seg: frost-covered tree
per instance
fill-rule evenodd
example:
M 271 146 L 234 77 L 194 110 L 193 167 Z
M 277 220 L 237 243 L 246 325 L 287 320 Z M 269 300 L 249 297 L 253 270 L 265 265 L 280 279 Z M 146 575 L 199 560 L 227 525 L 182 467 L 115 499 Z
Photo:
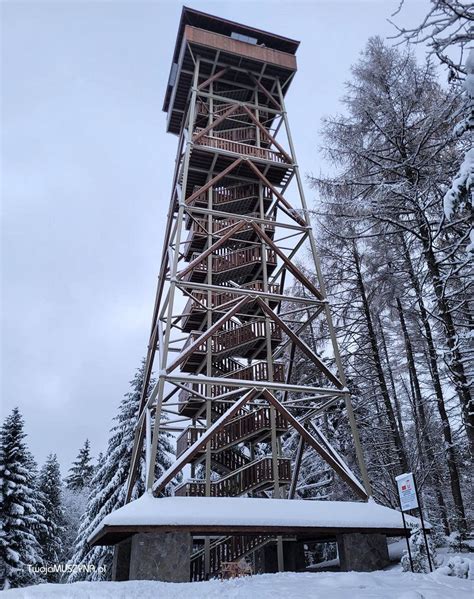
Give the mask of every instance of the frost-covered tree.
M 426 543 L 422 530 L 419 527 L 411 531 L 411 535 L 409 541 L 413 567 L 413 571 L 416 573 L 426 573 L 430 572 L 429 560 L 431 560 L 431 565 L 434 571 L 437 557 L 435 547 L 428 538 Z M 408 551 L 402 557 L 401 562 L 403 571 L 411 571 L 411 566 Z M 428 556 L 426 545 L 428 545 L 429 557 Z
M 12 412 L 4 421 L 0 435 L 0 588 L 6 588 L 24 586 L 41 582 L 41 578 L 32 569 L 42 564 L 42 554 L 37 535 L 43 528 L 42 506 L 37 497 L 35 482 L 35 465 L 25 443 L 24 420 L 18 409 L 14 408 Z
M 394 23 L 400 37 L 413 44 L 427 44 L 430 53 L 436 56 L 449 70 L 449 76 L 451 80 L 462 76 L 465 72 L 463 65 L 474 37 L 473 25 L 474 19 L 474 8 L 472 4 L 463 0 L 430 0 L 427 13 L 419 25 L 409 28 Z M 401 0 L 399 7 L 394 16 L 401 21 L 404 14 L 405 0 Z
M 88 499 L 90 492 L 89 486 L 79 490 L 72 490 L 65 487 L 62 492 L 62 503 L 65 520 L 63 538 L 63 551 L 61 559 L 61 563 L 66 563 L 71 559 L 75 551 L 74 546 L 79 528 L 87 507 Z
M 110 547 L 96 547 L 90 548 L 87 544 L 87 539 L 104 517 L 125 504 L 126 486 L 134 441 L 135 427 L 137 422 L 140 396 L 144 373 L 144 362 L 130 384 L 131 388 L 120 404 L 102 464 L 97 469 L 90 483 L 90 493 L 87 508 L 79 530 L 75 545 L 75 552 L 70 561 L 74 566 L 83 565 L 95 565 L 95 572 L 87 575 L 77 570 L 69 576 L 69 583 L 87 577 L 92 580 L 99 580 L 109 577 L 113 551 Z M 159 438 L 156 467 L 156 475 L 160 476 L 171 464 L 172 449 L 168 434 L 161 434 Z M 132 491 L 132 500 L 138 498 L 145 490 L 145 458 L 143 450 L 139 466 L 138 475 Z M 105 574 L 98 571 L 99 566 L 107 569 Z M 149 393 L 155 381 L 150 381 L 148 392 Z
M 470 226 L 472 222 L 474 198 L 474 149 L 473 145 L 474 129 L 474 47 L 469 53 L 465 66 L 466 74 L 463 85 L 465 99 L 464 112 L 464 117 L 454 130 L 454 134 L 458 136 L 466 135 L 468 139 L 468 148 L 457 173 L 453 180 L 449 189 L 444 196 L 444 201 L 443 205 L 445 217 L 449 220 L 462 217 L 467 218 L 469 223 L 467 233 L 469 237 L 468 252 L 474 255 L 474 229 Z
M 38 538 L 42 551 L 44 563 L 48 566 L 53 566 L 60 563 L 63 552 L 63 537 L 65 530 L 65 518 L 62 503 L 62 483 L 60 469 L 56 454 L 50 454 L 40 471 L 39 475 L 38 486 L 39 496 L 43 505 L 42 513 L 45 525 Z M 59 572 L 47 572 L 45 576 L 48 582 L 55 582 L 59 581 Z
M 442 217 L 443 196 L 458 166 L 463 147 L 450 135 L 459 105 L 458 95 L 439 86 L 431 65 L 418 65 L 410 53 L 387 47 L 379 38 L 371 39 L 354 69 L 344 102 L 346 114 L 329 118 L 324 123 L 325 154 L 336 168 L 336 174 L 311 179 L 323 198 L 316 210 L 325 272 L 343 352 L 344 367 L 361 399 L 357 408 L 376 492 L 390 502 L 387 483 L 402 466 L 401 456 L 420 476 L 420 484 L 448 532 L 447 514 L 453 514 L 453 527 L 465 527 L 462 459 L 469 442 L 474 448 L 469 363 L 469 266 L 456 258 L 458 247 L 466 242 L 464 218 L 448 223 Z M 434 481 L 449 481 L 449 486 L 441 489 Z M 459 425 L 461 413 L 464 420 L 464 431 Z M 399 465 L 392 459 L 398 454 Z
M 90 443 L 87 438 L 77 457 L 69 470 L 69 475 L 65 478 L 66 485 L 68 489 L 77 490 L 83 489 L 85 487 L 89 486 L 94 470 L 90 453 Z
M 472 211 L 474 191 L 474 152 L 473 148 L 474 117 L 474 4 L 461 0 L 431 0 L 428 12 L 419 25 L 408 29 L 396 24 L 399 36 L 412 44 L 428 44 L 429 55 L 435 55 L 441 63 L 448 68 L 448 81 L 461 92 L 463 99 L 459 112 L 462 117 L 450 133 L 455 137 L 466 136 L 466 153 L 448 191 L 444 197 L 444 213 L 447 220 L 465 217 L 472 223 Z M 474 234 L 470 226 L 466 234 L 471 237 L 467 249 L 470 253 L 474 253 Z M 402 0 L 396 14 L 403 13 L 404 0 Z

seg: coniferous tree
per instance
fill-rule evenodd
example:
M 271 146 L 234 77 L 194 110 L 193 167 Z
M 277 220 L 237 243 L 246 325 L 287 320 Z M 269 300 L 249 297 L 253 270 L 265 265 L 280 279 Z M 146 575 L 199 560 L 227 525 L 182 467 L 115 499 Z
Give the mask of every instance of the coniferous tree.
M 55 454 L 50 454 L 40 471 L 38 485 L 39 496 L 43 505 L 42 515 L 43 515 L 45 526 L 40 534 L 38 539 L 42 549 L 44 562 L 48 566 L 53 566 L 59 564 L 63 551 L 63 537 L 65 529 L 65 519 L 62 504 L 62 484 L 59 463 Z M 59 573 L 54 571 L 48 571 L 45 576 L 48 582 L 59 582 Z
M 67 562 L 71 559 L 74 553 L 74 544 L 76 539 L 80 524 L 86 510 L 92 477 L 97 470 L 97 465 L 92 464 L 92 459 L 90 453 L 90 444 L 87 438 L 82 448 L 81 448 L 77 457 L 69 471 L 69 475 L 65 480 L 66 484 L 62 494 L 63 498 L 63 505 L 65 513 L 65 525 L 62 561 Z M 101 462 L 101 453 L 97 461 Z
M 64 513 L 65 521 L 63 537 L 63 551 L 60 559 L 61 563 L 67 563 L 72 557 L 74 553 L 74 547 L 80 525 L 86 511 L 90 490 L 89 486 L 79 490 L 72 490 L 64 487 L 62 494 L 62 504 Z
M 408 466 L 419 475 L 420 486 L 432 520 L 441 520 L 446 531 L 467 526 L 462 493 L 469 480 L 463 472 L 468 445 L 474 446 L 469 407 L 471 402 L 470 371 L 468 283 L 472 270 L 457 249 L 467 247 L 467 221 L 460 213 L 455 223 L 442 218 L 443 197 L 463 153 L 463 144 L 450 135 L 460 105 L 457 95 L 440 87 L 430 64 L 418 66 L 412 54 L 387 47 L 379 38 L 373 38 L 352 70 L 353 79 L 347 85 L 344 115 L 331 117 L 324 122 L 325 153 L 338 172 L 310 180 L 323 197 L 317 212 L 324 273 L 330 295 L 346 373 L 360 393 L 362 401 L 356 407 L 376 498 L 393 505 L 396 498 L 392 476 Z
M 5 420 L 0 435 L 0 588 L 6 588 L 24 586 L 41 582 L 41 577 L 33 570 L 42 564 L 42 554 L 37 535 L 44 527 L 44 520 L 41 514 L 42 506 L 37 497 L 35 485 L 35 467 L 33 459 L 25 444 L 24 420 L 17 407 Z
M 72 582 L 86 578 L 90 580 L 100 580 L 109 578 L 113 552 L 111 547 L 89 547 L 87 543 L 88 538 L 105 516 L 124 505 L 126 493 L 126 484 L 130 466 L 141 391 L 144 373 L 144 362 L 130 383 L 131 389 L 124 397 L 119 406 L 105 456 L 94 475 L 90 485 L 91 489 L 87 509 L 79 530 L 71 563 L 76 568 L 67 581 Z M 167 434 L 160 434 L 157 453 L 156 474 L 158 476 L 171 465 L 171 455 L 173 451 Z M 145 492 L 145 457 L 142 451 L 137 478 L 132 491 L 132 500 L 136 499 Z M 94 572 L 86 572 L 80 567 L 94 565 Z M 149 393 L 155 381 L 150 381 L 148 392 Z
M 94 472 L 94 467 L 92 463 L 92 459 L 90 453 L 90 443 L 87 438 L 84 445 L 80 450 L 78 455 L 72 466 L 69 470 L 69 475 L 65 478 L 67 489 L 79 490 L 89 486 L 91 480 Z

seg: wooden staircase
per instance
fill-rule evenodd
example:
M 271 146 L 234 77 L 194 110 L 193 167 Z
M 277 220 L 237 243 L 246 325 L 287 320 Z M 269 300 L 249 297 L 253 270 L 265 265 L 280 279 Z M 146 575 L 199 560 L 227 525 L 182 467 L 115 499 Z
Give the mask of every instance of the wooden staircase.
M 238 417 L 231 420 L 211 440 L 211 449 L 213 453 L 223 451 L 223 450 L 245 441 L 262 442 L 268 438 L 271 430 L 271 411 L 269 407 L 263 407 L 258 409 L 250 411 Z M 196 427 L 190 426 L 183 431 L 177 439 L 177 445 L 176 454 L 178 458 L 193 444 L 194 444 L 205 431 L 204 427 Z M 279 433 L 285 433 L 288 429 L 288 423 L 278 412 L 275 416 L 276 420 L 276 427 Z M 205 452 L 205 445 L 200 449 Z
M 219 366 L 215 366 L 213 376 L 222 376 L 224 384 L 212 385 L 210 390 L 206 389 L 207 385 L 203 383 L 194 383 L 190 385 L 185 385 L 185 389 L 181 390 L 178 395 L 179 409 L 180 413 L 186 416 L 195 417 L 197 412 L 202 406 L 201 396 L 208 394 L 212 397 L 216 397 L 233 390 L 233 388 L 225 385 L 225 379 L 230 378 L 240 380 L 250 380 L 263 381 L 268 380 L 268 366 L 266 362 L 257 362 L 247 366 L 243 366 L 238 362 L 228 357 L 225 360 L 218 363 L 224 368 L 219 370 Z M 280 382 L 284 381 L 284 364 L 276 362 L 273 365 L 273 377 L 275 381 Z M 212 405 L 214 411 L 221 416 L 228 407 L 228 404 L 224 403 L 216 403 Z
M 267 238 L 273 241 L 279 207 L 276 195 L 249 164 L 255 165 L 271 184 L 285 186 L 291 174 L 291 165 L 287 154 L 279 149 L 243 107 L 220 99 L 213 102 L 211 118 L 207 101 L 200 99 L 197 104 L 197 118 L 193 133 L 188 175 L 185 180 L 179 172 L 178 178 L 188 211 L 185 215 L 185 227 L 189 232 L 180 249 L 182 257 L 194 266 L 181 277 L 186 282 L 189 296 L 178 323 L 188 337 L 181 351 L 180 367 L 182 372 L 222 379 L 218 384 L 184 383 L 178 395 L 179 413 L 193 419 L 193 423 L 182 431 L 177 440 L 176 457 L 182 456 L 201 436 L 248 388 L 225 384 L 227 380 L 285 382 L 285 365 L 272 359 L 273 353 L 283 341 L 282 329 L 268 317 L 257 300 L 259 291 L 265 296 L 267 305 L 275 311 L 280 305 L 281 286 L 270 279 L 277 269 L 279 257 L 270 244 L 264 242 L 250 222 L 260 223 Z M 291 461 L 279 456 L 276 463 L 269 455 L 255 458 L 256 444 L 271 441 L 273 422 L 275 435 L 280 436 L 288 431 L 288 422 L 266 404 L 258 405 L 261 398 L 257 396 L 253 404 L 242 409 L 209 440 L 208 455 L 204 443 L 193 457 L 193 469 L 210 457 L 208 465 L 217 479 L 208 480 L 207 493 L 214 497 L 234 497 L 247 494 L 268 492 L 276 483 L 283 487 L 291 482 Z M 266 535 L 222 537 L 211 543 L 209 576 L 217 575 L 223 561 L 236 561 L 274 539 Z M 251 291 L 248 302 L 207 339 L 194 346 L 207 327 L 221 319 L 243 297 L 242 290 Z M 206 496 L 206 480 L 193 478 L 174 488 L 177 496 Z M 191 581 L 205 578 L 204 550 L 199 549 L 191 557 Z M 225 171 L 238 157 L 243 158 L 237 172 L 233 172 L 208 189 L 204 186 L 214 174 Z M 258 108 L 259 120 L 270 126 L 276 115 L 266 111 L 264 103 Z M 222 238 L 241 221 L 243 215 L 250 220 L 222 243 Z M 210 254 L 199 260 L 210 245 L 217 245 Z M 203 417 L 209 400 L 214 398 L 210 411 Z M 219 118 L 231 109 L 232 117 Z M 210 122 L 217 119 L 218 123 L 210 128 Z M 206 283 L 213 289 L 205 290 Z M 267 365 L 271 358 L 272 368 Z
M 185 372 L 197 372 L 205 360 L 208 344 L 210 343 L 213 356 L 220 358 L 228 356 L 239 357 L 245 359 L 251 359 L 260 360 L 266 358 L 266 328 L 264 320 L 256 320 L 243 324 L 239 324 L 229 321 L 216 333 L 197 347 L 182 363 L 181 369 Z M 282 342 L 282 333 L 280 328 L 272 321 L 270 327 L 272 348 L 276 348 Z M 192 331 L 183 349 L 184 350 L 201 336 L 201 331 Z
M 223 562 L 238 561 L 242 559 L 271 542 L 275 542 L 275 538 L 267 535 L 235 535 L 216 539 L 210 546 L 210 569 L 209 576 L 213 577 L 220 573 Z M 205 554 L 204 549 L 200 549 L 191 554 L 191 581 L 201 581 L 206 579 L 205 568 Z
M 225 248 L 217 250 L 212 256 L 211 269 L 213 276 L 213 282 L 220 285 L 232 281 L 244 284 L 251 282 L 261 276 L 263 254 L 261 245 L 248 246 L 248 247 L 231 250 Z M 185 281 L 201 283 L 206 282 L 208 271 L 208 261 L 205 259 L 194 266 L 192 270 L 185 275 Z M 275 269 L 277 264 L 276 253 L 271 248 L 266 248 L 265 255 L 267 266 L 267 271 L 271 274 Z M 200 257 L 201 253 L 196 253 L 191 255 L 191 261 Z
M 193 298 L 189 298 L 184 310 L 182 318 L 182 330 L 188 332 L 201 329 L 205 324 L 207 317 L 208 293 L 196 291 L 193 294 Z M 223 292 L 213 292 L 211 296 L 212 318 L 213 322 L 217 321 L 225 312 L 225 308 L 220 309 L 220 307 L 234 300 L 238 300 L 242 295 L 232 291 L 232 287 L 223 287 Z M 255 299 L 244 305 L 239 313 L 239 316 L 250 316 L 263 315 L 262 310 Z M 263 281 L 253 281 L 239 287 L 258 292 L 263 290 Z M 280 295 L 281 289 L 279 284 L 269 284 L 268 293 Z M 279 299 L 270 299 L 269 304 L 272 309 L 276 308 L 280 304 Z
M 210 496 L 215 497 L 236 497 L 250 492 L 261 491 L 272 487 L 274 483 L 273 474 L 273 465 L 271 457 L 263 457 L 248 464 L 215 481 L 211 481 L 210 486 Z M 195 479 L 186 481 L 175 488 L 175 495 L 180 496 L 206 496 L 206 483 L 202 480 Z M 291 460 L 286 458 L 278 458 L 278 465 L 279 481 L 281 485 L 288 484 L 291 482 Z
M 184 248 L 184 255 L 189 262 L 193 256 L 202 252 L 206 245 L 210 233 L 213 237 L 213 242 L 221 235 L 225 234 L 233 227 L 239 223 L 240 219 L 228 217 L 230 218 L 214 219 L 210 228 L 207 219 L 203 218 L 193 220 L 190 226 L 190 230 Z M 233 235 L 231 239 L 234 246 L 242 245 L 242 242 L 258 241 L 257 233 L 250 223 L 246 223 L 243 227 Z M 275 226 L 271 224 L 265 224 L 263 227 L 266 234 L 272 239 L 275 231 Z M 265 219 L 269 221 L 274 220 L 274 216 L 270 215 Z M 258 213 L 248 216 L 258 218 Z
M 211 199 L 214 209 L 223 212 L 237 214 L 251 214 L 257 212 L 260 207 L 260 202 L 258 184 L 251 184 L 223 186 L 214 188 L 211 193 Z M 207 207 L 209 192 L 204 192 L 192 200 L 186 202 L 189 206 L 196 207 Z M 262 198 L 264 212 L 267 212 L 273 199 L 273 196 L 270 190 L 266 188 Z M 186 221 L 187 228 L 189 229 L 193 220 L 188 217 Z M 199 185 L 193 189 L 194 192 L 198 191 Z

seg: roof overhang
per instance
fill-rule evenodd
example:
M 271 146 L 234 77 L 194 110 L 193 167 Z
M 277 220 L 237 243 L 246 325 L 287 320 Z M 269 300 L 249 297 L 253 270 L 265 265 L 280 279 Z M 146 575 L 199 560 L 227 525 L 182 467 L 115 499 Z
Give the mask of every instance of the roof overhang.
M 379 533 L 388 536 L 405 536 L 401 513 L 396 510 L 370 502 L 359 502 L 247 498 L 173 497 L 155 498 L 147 493 L 140 498 L 106 516 L 88 539 L 89 545 L 113 545 L 137 533 L 183 531 L 196 535 L 252 534 L 289 535 L 304 539 L 334 538 L 338 534 L 355 532 L 364 533 Z M 406 515 L 407 525 L 418 525 L 418 519 Z
M 288 84 L 297 68 L 295 54 L 299 44 L 297 41 L 184 7 L 181 17 L 162 111 L 168 112 L 168 132 L 179 133 L 192 81 L 193 61 L 197 55 L 203 60 L 213 61 L 219 59 L 226 66 L 232 68 L 239 67 L 252 72 L 265 84 L 265 79 L 279 78 L 285 94 Z M 257 39 L 256 45 L 230 37 L 233 32 Z M 206 76 L 206 69 L 202 67 L 202 75 Z M 244 73 L 237 75 L 234 71 L 234 77 L 242 77 Z

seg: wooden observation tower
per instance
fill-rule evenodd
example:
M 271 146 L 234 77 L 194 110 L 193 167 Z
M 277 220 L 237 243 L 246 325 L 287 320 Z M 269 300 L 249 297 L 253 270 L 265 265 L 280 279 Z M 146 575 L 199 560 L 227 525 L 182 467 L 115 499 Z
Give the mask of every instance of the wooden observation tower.
M 142 395 L 128 488 L 130 494 L 144 443 L 148 473 L 146 486 L 158 497 L 178 472 L 183 472 L 183 482 L 175 489 L 176 496 L 277 498 L 291 500 L 295 494 L 303 451 L 315 450 L 360 499 L 366 500 L 371 493 L 350 398 L 340 359 L 285 106 L 285 97 L 295 74 L 298 42 L 190 9 L 183 8 L 163 109 L 167 114 L 167 130 L 179 138 L 143 387 L 147 389 L 153 368 L 158 378 L 150 397 Z M 195 538 L 191 561 L 191 579 L 199 580 L 217 573 L 223 561 L 233 561 L 271 543 L 277 547 L 278 567 L 283 570 L 285 542 L 283 535 L 223 533 Z M 345 402 L 362 481 L 353 474 L 317 426 L 325 410 L 340 401 Z M 176 462 L 158 481 L 154 478 L 157 443 L 162 430 L 176 434 Z M 309 326 L 324 319 L 328 348 L 333 357 L 334 369 L 305 340 Z M 314 364 L 325 384 L 316 386 L 293 380 L 295 353 Z M 295 455 L 283 454 L 281 439 L 292 427 L 300 437 Z M 311 280 L 298 268 L 299 260 L 307 262 L 310 255 L 316 277 Z M 297 283 L 302 292 L 295 295 L 287 291 Z M 288 510 L 298 510 L 298 502 L 288 502 Z

